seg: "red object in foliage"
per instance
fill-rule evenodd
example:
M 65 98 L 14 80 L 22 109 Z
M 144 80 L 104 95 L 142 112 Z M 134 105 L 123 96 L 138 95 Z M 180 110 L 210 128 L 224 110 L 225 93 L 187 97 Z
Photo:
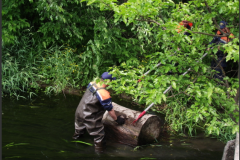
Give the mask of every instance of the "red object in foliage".
M 177 29 L 176 29 L 179 34 L 181 32 L 180 27 L 181 25 L 185 27 L 186 29 L 189 24 L 190 28 L 193 26 L 193 23 L 186 20 L 184 20 L 180 22 L 179 25 L 178 27 L 177 25 Z
M 137 82 L 141 82 L 141 79 L 145 78 L 144 77 L 144 74 L 143 77 L 140 77 L 142 78 L 137 81 Z
M 193 25 L 193 23 L 189 22 L 188 24 L 191 28 Z

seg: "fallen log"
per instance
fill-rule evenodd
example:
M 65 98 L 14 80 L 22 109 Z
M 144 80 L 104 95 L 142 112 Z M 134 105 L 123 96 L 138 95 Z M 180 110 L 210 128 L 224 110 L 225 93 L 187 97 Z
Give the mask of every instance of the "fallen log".
M 133 127 L 132 123 L 138 116 L 141 112 L 129 109 L 125 107 L 119 105 L 113 102 L 113 107 L 117 116 L 119 115 L 123 115 L 125 119 L 125 124 L 123 125 L 117 125 L 117 124 L 108 113 L 107 110 L 105 113 L 102 120 L 105 128 L 105 134 L 107 139 L 110 139 L 116 141 L 120 143 L 129 145 L 134 146 L 150 143 L 159 138 L 162 128 L 161 128 L 163 125 L 161 120 L 158 116 L 149 114 L 145 114 L 142 118 L 138 120 L 134 126 Z

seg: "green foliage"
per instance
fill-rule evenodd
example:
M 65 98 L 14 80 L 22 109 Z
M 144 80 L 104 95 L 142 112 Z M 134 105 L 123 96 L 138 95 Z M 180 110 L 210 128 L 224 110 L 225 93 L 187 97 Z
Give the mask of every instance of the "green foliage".
M 68 44 L 64 46 L 56 46 L 56 45 L 44 50 L 44 49 L 39 43 L 35 41 L 34 36 L 31 32 L 31 30 L 27 30 L 22 33 L 20 37 L 15 39 L 14 45 L 7 45 L 3 47 L 2 80 L 2 94 L 3 96 L 7 95 L 25 98 L 20 94 L 27 91 L 30 97 L 36 94 L 30 89 L 34 88 L 39 89 L 39 83 L 50 85 L 45 90 L 47 94 L 54 93 L 59 93 L 63 91 L 66 87 L 75 88 L 79 88 L 87 85 L 96 75 L 96 61 L 94 58 L 95 54 L 88 54 L 84 52 L 80 53 L 76 47 L 75 49 L 70 48 Z M 84 50 L 87 46 L 83 46 L 79 50 Z
M 98 10 L 96 10 L 92 7 L 87 7 L 85 3 L 81 3 L 77 0 L 73 1 L 57 1 L 47 0 L 49 1 L 42 0 L 33 2 L 32 0 L 20 0 L 14 1 L 12 0 L 8 1 L 4 0 L 2 9 L 3 23 L 2 30 L 3 36 L 2 40 L 4 44 L 10 44 L 14 43 L 14 38 L 20 36 L 18 32 L 31 26 L 38 36 L 41 36 L 41 45 L 45 47 L 45 48 L 50 46 L 54 43 L 60 45 L 67 42 L 69 44 L 74 47 L 80 46 L 86 44 L 93 35 L 93 20 L 96 15 L 101 14 Z M 37 39 L 37 37 L 34 38 Z
M 92 79 L 95 74 L 94 69 L 93 58 L 91 55 L 82 53 L 78 54 L 77 52 L 77 48 L 73 49 L 67 46 L 60 46 L 62 47 L 54 46 L 56 47 L 52 47 L 45 51 L 43 55 L 44 55 L 39 63 L 39 74 L 42 75 L 40 81 L 46 84 L 50 85 L 46 90 L 47 93 L 53 92 L 56 93 L 62 92 L 66 87 L 77 88 L 84 86 L 85 86 L 89 83 L 89 79 Z
M 234 35 L 235 39 L 228 44 L 222 46 L 228 54 L 227 61 L 239 62 L 239 42 L 238 21 L 233 17 L 239 13 L 238 6 L 239 2 L 231 0 L 227 1 L 216 1 L 212 0 L 204 1 L 191 1 L 177 4 L 172 1 L 163 2 L 158 0 L 154 1 L 144 0 L 146 1 L 129 0 L 125 3 L 119 4 L 114 1 L 104 0 L 89 0 L 87 5 L 98 5 L 101 10 L 110 10 L 114 11 L 114 23 L 117 25 L 123 22 L 137 35 L 132 38 L 137 43 L 141 53 L 138 57 L 139 59 L 134 59 L 132 56 L 119 66 L 109 68 L 112 74 L 118 78 L 115 82 L 114 80 L 109 87 L 119 93 L 124 92 L 132 96 L 137 103 L 144 104 L 149 104 L 153 102 L 159 105 L 165 104 L 166 108 L 155 106 L 151 110 L 166 114 L 166 120 L 174 131 L 181 132 L 187 130 L 190 136 L 199 129 L 204 129 L 207 135 L 215 136 L 224 141 L 228 139 L 239 130 L 236 123 L 228 116 L 233 113 L 238 113 L 237 105 L 233 99 L 238 88 L 238 79 L 232 75 L 225 77 L 225 81 L 222 82 L 212 77 L 215 71 L 210 68 L 211 54 L 211 49 L 208 53 L 208 57 L 197 62 L 206 51 L 207 45 L 211 40 L 216 31 L 215 19 L 218 24 L 220 20 L 227 20 L 229 28 Z M 176 28 L 181 20 L 188 20 L 194 23 L 192 30 L 187 32 L 192 33 L 192 38 L 176 32 Z M 153 70 L 141 82 L 136 83 L 148 69 Z M 173 88 L 165 95 L 162 94 L 170 84 Z M 187 68 L 191 68 L 190 73 L 184 76 L 180 75 L 189 69 Z M 154 69 L 155 65 L 160 62 L 163 64 L 159 68 Z M 127 41 L 126 46 L 135 46 Z M 213 53 L 217 53 L 217 47 L 214 47 Z M 238 114 L 234 114 L 234 118 L 238 119 Z M 188 31 L 182 27 L 182 32 Z M 172 74 L 168 74 L 170 70 Z M 102 18 L 101 22 L 105 21 Z M 231 86 L 228 87 L 229 82 Z
M 25 92 L 28 87 L 30 82 L 34 80 L 33 74 L 35 73 L 31 72 L 31 70 L 35 68 L 30 68 L 28 67 L 21 69 L 20 68 L 19 62 L 13 60 L 13 58 L 8 54 L 3 57 L 5 62 L 2 65 L 2 95 L 4 95 L 3 92 L 5 93 L 9 93 L 11 97 L 12 96 L 20 97 L 22 96 L 19 96 L 17 92 L 20 91 Z
M 34 39 L 30 39 L 29 31 L 24 31 L 26 32 L 22 32 L 21 36 L 19 38 L 15 38 L 14 43 L 14 44 L 9 47 L 10 46 L 3 46 L 2 51 L 3 49 L 2 64 L 2 96 L 8 94 L 11 96 L 20 97 L 24 97 L 19 94 L 19 92 L 29 92 L 29 96 L 32 97 L 31 96 L 36 93 L 32 92 L 31 92 L 30 88 L 38 88 L 38 86 L 37 82 L 39 79 L 40 75 L 36 74 L 37 67 L 36 62 L 37 57 L 36 52 L 39 49 L 37 43 L 35 43 Z
M 239 45 L 236 44 L 239 44 L 239 39 L 235 38 L 232 42 L 230 42 L 224 46 L 226 53 L 228 53 L 226 59 L 226 61 L 233 60 L 235 62 L 239 62 Z
M 30 27 L 30 25 L 24 17 L 21 17 L 22 7 L 23 9 L 24 4 L 24 0 L 3 0 L 2 3 L 2 40 L 3 44 L 6 44 L 13 43 L 17 36 L 19 36 L 18 32 L 27 27 Z
M 35 87 L 37 82 L 46 83 L 51 86 L 46 89 L 46 93 L 54 92 L 58 93 L 67 87 L 78 88 L 85 85 L 108 69 L 118 79 L 111 82 L 110 88 L 119 93 L 126 93 L 134 98 L 137 103 L 149 105 L 152 101 L 156 104 L 151 110 L 166 114 L 166 120 L 173 130 L 179 133 L 188 132 L 191 136 L 199 129 L 203 129 L 207 135 L 215 136 L 225 141 L 230 139 L 239 129 L 237 125 L 239 115 L 237 106 L 233 99 L 236 95 L 239 86 L 236 71 L 239 60 L 239 23 L 236 17 L 239 13 L 239 1 L 235 0 L 209 0 L 189 1 L 185 3 L 169 0 L 164 1 L 156 0 L 130 0 L 123 2 L 112 0 L 52 1 L 41 0 L 36 2 L 26 0 L 12 1 L 3 1 L 3 61 L 2 65 L 3 87 L 2 92 L 16 94 L 20 91 L 25 91 L 30 82 Z M 218 46 L 208 46 L 216 32 L 217 28 L 216 22 L 223 20 L 228 21 L 228 27 L 234 35 L 234 40 L 220 47 L 227 53 L 226 59 L 233 69 L 227 72 L 223 82 L 213 78 L 216 71 L 211 69 L 210 64 L 218 49 Z M 194 23 L 191 30 L 180 27 L 181 33 L 176 32 L 177 27 L 182 20 L 188 20 Z M 22 36 L 20 31 L 31 26 L 32 35 Z M 203 60 L 199 60 L 209 47 L 214 47 Z M 192 34 L 192 38 L 182 34 L 186 31 Z M 171 89 L 167 94 L 162 93 L 171 85 Z M 152 71 L 143 78 L 143 74 L 148 70 Z M 182 74 L 189 69 L 189 73 L 184 76 Z M 160 62 L 162 63 L 160 67 L 154 68 Z M 141 78 L 142 82 L 136 82 Z
M 87 20 L 94 14 L 94 9 L 88 9 L 84 3 L 80 4 L 79 0 L 69 1 L 47 1 L 41 0 L 33 3 L 37 4 L 35 8 L 40 17 L 40 21 L 41 25 L 39 26 L 38 31 L 42 36 L 42 44 L 46 47 L 56 42 L 59 44 L 67 43 L 75 47 L 79 45 L 82 45 L 83 41 L 83 36 L 87 36 L 88 32 L 92 29 L 88 27 L 92 25 L 92 21 Z

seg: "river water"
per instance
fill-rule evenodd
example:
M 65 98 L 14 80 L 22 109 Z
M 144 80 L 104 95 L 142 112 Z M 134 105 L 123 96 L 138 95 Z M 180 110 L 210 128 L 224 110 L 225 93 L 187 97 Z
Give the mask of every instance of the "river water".
M 59 95 L 49 97 L 43 94 L 41 94 L 31 100 L 15 100 L 8 98 L 3 98 L 2 107 L 2 159 L 22 159 L 26 160 L 45 159 L 53 159 L 85 160 L 125 159 L 141 160 L 145 159 L 170 160 L 220 160 L 222 156 L 225 144 L 215 139 L 201 137 L 191 138 L 180 138 L 172 136 L 162 137 L 156 144 L 142 146 L 137 149 L 133 147 L 113 142 L 107 141 L 107 147 L 104 153 L 100 155 L 95 154 L 94 147 L 86 144 L 73 142 L 71 138 L 74 132 L 74 114 L 81 97 L 72 95 Z M 115 96 L 113 96 L 113 101 L 123 106 L 127 107 L 132 106 L 130 102 L 122 100 Z M 92 137 L 86 133 L 80 141 L 93 144 L 93 137 Z M 144 110 L 138 108 L 134 107 L 135 110 Z

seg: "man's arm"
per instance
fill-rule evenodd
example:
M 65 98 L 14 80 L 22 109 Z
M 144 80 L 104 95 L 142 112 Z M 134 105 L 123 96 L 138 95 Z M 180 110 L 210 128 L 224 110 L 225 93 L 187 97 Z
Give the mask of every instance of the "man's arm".
M 108 111 L 109 114 L 116 122 L 117 118 L 117 117 L 113 108 L 111 111 Z
M 119 124 L 121 125 L 125 123 L 125 119 L 120 116 L 120 115 L 117 117 L 113 108 L 112 104 L 112 100 L 109 94 L 108 92 L 105 93 L 108 93 L 108 94 L 105 95 L 100 97 L 97 93 L 96 95 L 101 104 L 104 109 L 108 111 L 109 114 L 114 120 L 115 121 Z M 110 97 L 104 100 L 102 100 L 103 98 L 104 96 L 104 98 L 108 97 Z

